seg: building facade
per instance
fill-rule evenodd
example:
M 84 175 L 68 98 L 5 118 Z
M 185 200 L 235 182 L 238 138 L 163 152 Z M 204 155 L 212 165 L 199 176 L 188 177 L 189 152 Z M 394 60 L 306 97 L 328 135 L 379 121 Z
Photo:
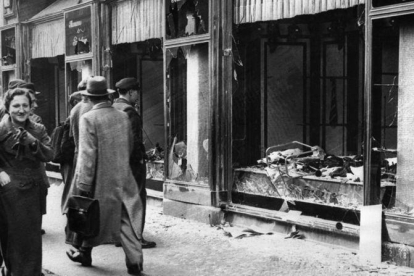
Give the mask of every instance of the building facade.
M 414 1 L 380 0 L 310 1 L 253 0 L 249 1 L 191 0 L 127 0 L 97 1 L 93 0 L 21 1 L 3 1 L 2 50 L 2 87 L 4 91 L 9 80 L 17 77 L 33 81 L 41 93 L 39 113 L 50 131 L 69 114 L 68 96 L 75 91 L 79 81 L 90 75 L 104 75 L 111 87 L 123 77 L 135 77 L 140 80 L 143 92 L 138 107 L 143 119 L 143 132 L 149 157 L 147 181 L 151 195 L 163 199 L 164 214 L 190 218 L 216 225 L 226 220 L 238 225 L 261 224 L 275 231 L 288 233 L 295 225 L 307 238 L 358 249 L 360 228 L 360 206 L 381 204 L 383 208 L 383 258 L 408 266 L 414 266 L 408 257 L 412 253 L 413 237 L 411 162 L 411 62 L 411 15 L 414 10 Z

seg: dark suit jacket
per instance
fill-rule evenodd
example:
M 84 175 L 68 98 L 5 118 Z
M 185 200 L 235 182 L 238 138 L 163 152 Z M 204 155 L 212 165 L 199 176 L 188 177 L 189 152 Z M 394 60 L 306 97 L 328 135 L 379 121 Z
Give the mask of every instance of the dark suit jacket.
M 143 143 L 141 117 L 132 105 L 126 100 L 122 98 L 118 98 L 113 102 L 113 107 L 126 113 L 127 113 L 131 125 L 133 136 L 133 151 L 131 157 L 131 166 L 133 167 L 133 171 L 141 165 L 144 164 L 145 151 L 145 147 Z

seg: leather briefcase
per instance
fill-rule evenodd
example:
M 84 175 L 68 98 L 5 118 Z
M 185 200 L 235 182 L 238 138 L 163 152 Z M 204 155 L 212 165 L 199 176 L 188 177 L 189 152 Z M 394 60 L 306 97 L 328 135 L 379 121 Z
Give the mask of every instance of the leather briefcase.
M 81 234 L 82 236 L 90 238 L 95 237 L 99 234 L 100 226 L 100 209 L 98 200 L 86 197 L 80 196 L 75 195 L 70 197 L 68 201 L 68 210 L 67 214 L 69 230 L 76 233 Z

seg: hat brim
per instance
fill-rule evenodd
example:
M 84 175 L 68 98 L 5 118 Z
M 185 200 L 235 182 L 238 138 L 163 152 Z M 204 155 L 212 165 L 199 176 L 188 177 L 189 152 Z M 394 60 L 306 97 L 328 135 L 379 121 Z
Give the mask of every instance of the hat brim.
M 113 93 L 117 91 L 111 89 L 107 89 L 107 93 L 101 94 L 95 94 L 91 93 L 86 90 L 82 90 L 78 92 L 80 92 L 80 94 L 88 96 L 105 96 Z
M 35 91 L 31 89 L 25 88 L 22 89 L 27 89 L 30 93 L 36 95 L 38 95 L 42 92 Z

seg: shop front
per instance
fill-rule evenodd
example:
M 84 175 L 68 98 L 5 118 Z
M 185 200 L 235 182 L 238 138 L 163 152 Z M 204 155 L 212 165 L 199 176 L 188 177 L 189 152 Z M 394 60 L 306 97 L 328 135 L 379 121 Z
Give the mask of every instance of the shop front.
M 91 1 L 61 1 L 56 1 L 24 23 L 26 35 L 24 54 L 26 60 L 25 73 L 35 85 L 37 90 L 41 92 L 38 97 L 38 108 L 35 112 L 41 117 L 50 134 L 55 127 L 66 119 L 70 111 L 68 100 L 69 95 L 77 90 L 77 85 L 82 79 L 100 72 L 100 62 L 99 54 L 97 50 L 101 42 L 93 33 L 98 33 L 104 31 L 98 27 L 100 18 L 97 10 L 99 6 Z
M 412 198 L 411 130 L 412 120 L 411 109 L 412 25 L 413 1 L 317 1 L 310 4 L 294 2 L 289 5 L 280 1 L 233 1 L 233 86 L 231 102 L 231 158 L 232 178 L 228 182 L 227 219 L 239 224 L 254 223 L 253 217 L 262 219 L 272 229 L 288 233 L 293 225 L 308 238 L 357 249 L 359 245 L 361 206 L 381 204 L 383 208 L 383 260 L 391 260 L 403 265 L 413 266 L 410 260 L 413 239 Z
M 30 81 L 35 83 L 36 90 L 41 92 L 37 97 L 37 101 L 38 107 L 35 112 L 40 116 L 50 135 L 58 123 L 66 118 L 66 113 L 64 81 L 65 81 L 64 72 L 64 30 L 63 15 L 56 18 L 52 17 L 51 20 L 31 21 L 30 27 L 25 23 L 25 30 L 28 34 L 26 42 L 33 46 L 31 49 L 25 48 L 25 57 L 29 57 L 25 68 L 26 74 L 30 77 Z
M 234 1 L 233 54 L 234 80 L 232 102 L 232 180 L 229 187 L 231 203 L 227 210 L 237 212 L 269 213 L 286 222 L 285 215 L 292 213 L 299 214 L 298 221 L 306 228 L 312 228 L 311 218 L 333 233 L 351 235 L 352 243 L 343 245 L 357 247 L 357 234 L 360 217 L 358 208 L 363 205 L 364 191 L 363 161 L 364 117 L 364 1 L 302 1 L 290 3 L 278 1 L 253 1 L 247 5 L 242 1 Z M 395 178 L 391 177 L 382 180 L 379 197 L 388 205 L 395 190 Z
M 135 77 L 141 83 L 141 97 L 137 103 L 137 107 L 143 121 L 143 138 L 149 159 L 147 163 L 148 170 L 146 187 L 162 198 L 164 174 L 164 151 L 165 147 L 164 124 L 164 109 L 163 70 L 162 19 L 163 1 L 145 0 L 143 1 L 115 1 L 111 3 L 112 33 L 111 45 L 112 75 L 112 88 L 121 79 L 127 77 Z
M 166 125 L 165 139 L 169 151 L 165 153 L 164 168 L 166 169 L 164 185 L 164 213 L 187 217 L 186 213 L 190 208 L 184 206 L 189 204 L 195 208 L 203 206 L 211 206 L 211 189 L 213 173 L 210 162 L 212 155 L 210 150 L 211 124 L 213 110 L 218 107 L 212 106 L 212 96 L 211 89 L 213 80 L 212 73 L 212 49 L 211 10 L 216 1 L 200 1 L 174 1 L 166 0 L 165 5 L 164 78 L 165 91 L 164 102 L 164 113 Z M 206 218 L 197 217 L 196 219 L 208 222 Z
M 383 248 L 383 256 L 403 265 L 414 267 L 414 262 L 412 261 L 414 240 L 414 221 L 413 213 L 414 201 L 411 195 L 413 191 L 412 178 L 413 171 L 412 144 L 412 133 L 413 113 L 411 108 L 413 100 L 412 92 L 413 88 L 412 77 L 412 70 L 414 63 L 412 51 L 414 8 L 414 1 L 367 0 L 366 43 L 365 53 L 366 59 L 366 113 L 365 117 L 366 121 L 366 136 L 378 137 L 381 144 L 386 147 L 381 152 L 387 154 L 391 149 L 395 149 L 395 164 L 399 164 L 396 172 L 396 192 L 394 205 L 384 207 L 385 227 L 387 238 L 383 241 L 390 241 Z M 377 157 L 373 151 L 366 161 L 374 164 Z M 384 126 L 390 127 L 387 132 L 383 130 Z M 388 106 L 393 108 L 383 108 Z M 371 173 L 371 183 L 373 182 Z
M 26 0 L 14 1 L 4 1 L 0 6 L 0 12 L 1 16 L 0 21 L 0 30 L 1 56 L 0 69 L 1 73 L 0 78 L 1 83 L 0 88 L 1 88 L 0 95 L 7 90 L 8 82 L 11 80 L 16 78 L 27 79 L 27 75 L 24 73 L 26 60 L 23 52 L 24 48 L 26 35 L 24 26 L 20 23 L 27 20 L 50 4 L 51 0 L 38 0 L 34 5 L 33 1 Z
M 140 81 L 143 94 L 137 106 L 143 120 L 143 134 L 148 156 L 147 185 L 163 202 L 164 214 L 195 219 L 212 224 L 228 221 L 236 225 L 263 224 L 275 231 L 288 233 L 295 227 L 307 238 L 358 249 L 360 229 L 360 210 L 363 205 L 382 204 L 384 212 L 383 241 L 405 246 L 404 252 L 411 252 L 413 226 L 411 191 L 411 100 L 411 50 L 413 1 L 380 1 L 360 0 L 338 1 L 293 1 L 145 0 L 72 3 L 50 17 L 51 9 L 26 23 L 30 32 L 30 66 L 26 68 L 35 84 L 43 83 L 52 75 L 54 80 L 48 90 L 53 86 L 54 124 L 67 116 L 67 96 L 75 90 L 79 81 L 92 74 L 106 76 L 111 87 L 123 77 L 135 77 Z M 403 258 L 395 260 L 397 249 L 384 242 L 383 255 L 401 264 L 412 265 Z M 3 45 L 7 45 L 12 28 L 5 28 Z M 56 1 L 54 5 L 68 5 L 67 1 Z

